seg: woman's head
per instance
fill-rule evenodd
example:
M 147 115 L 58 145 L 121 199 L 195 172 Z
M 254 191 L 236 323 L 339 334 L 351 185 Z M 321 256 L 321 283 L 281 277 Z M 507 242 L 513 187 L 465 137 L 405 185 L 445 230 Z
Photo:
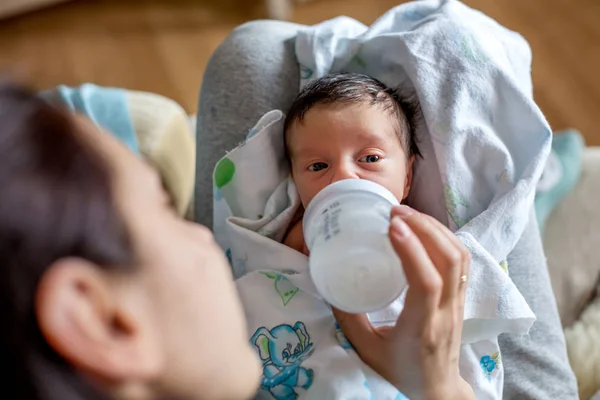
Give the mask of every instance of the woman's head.
M 246 332 L 241 309 L 226 261 L 207 229 L 180 220 L 171 210 L 157 174 L 111 136 L 100 131 L 86 120 L 55 109 L 28 91 L 16 86 L 0 86 L 0 322 L 2 326 L 0 356 L 10 372 L 2 377 L 5 390 L 15 398 L 67 399 L 115 397 L 242 398 L 251 394 L 259 372 L 254 355 L 246 340 Z

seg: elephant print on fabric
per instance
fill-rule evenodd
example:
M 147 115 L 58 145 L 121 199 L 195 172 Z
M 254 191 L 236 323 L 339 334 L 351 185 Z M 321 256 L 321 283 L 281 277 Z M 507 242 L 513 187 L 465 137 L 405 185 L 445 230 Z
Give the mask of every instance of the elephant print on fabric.
M 279 325 L 269 330 L 264 327 L 258 328 L 250 340 L 251 345 L 255 347 L 262 361 L 263 373 L 261 380 L 261 389 L 267 391 L 277 400 L 294 400 L 298 398 L 298 393 L 294 390 L 299 387 L 305 389 L 310 387 L 314 378 L 314 371 L 300 366 L 313 353 L 314 348 L 304 323 L 296 322 L 293 327 L 289 325 Z
M 483 356 L 480 360 L 480 365 L 485 376 L 488 381 L 491 381 L 491 376 L 494 371 L 499 368 L 501 363 L 499 351 L 491 355 L 487 355 Z

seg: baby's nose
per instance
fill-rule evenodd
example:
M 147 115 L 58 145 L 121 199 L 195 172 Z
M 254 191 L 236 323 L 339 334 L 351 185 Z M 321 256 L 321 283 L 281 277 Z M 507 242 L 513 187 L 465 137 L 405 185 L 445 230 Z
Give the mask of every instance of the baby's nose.
M 332 175 L 332 179 L 330 183 L 332 183 L 343 180 L 348 179 L 359 179 L 359 178 L 355 170 L 349 166 L 344 165 L 342 166 L 336 166 L 333 174 Z

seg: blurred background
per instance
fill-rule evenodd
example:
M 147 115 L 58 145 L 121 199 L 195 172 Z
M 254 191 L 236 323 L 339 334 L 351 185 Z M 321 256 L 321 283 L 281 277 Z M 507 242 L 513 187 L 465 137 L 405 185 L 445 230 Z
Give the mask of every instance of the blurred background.
M 234 27 L 248 20 L 268 17 L 272 13 L 285 14 L 281 8 L 270 11 L 263 0 L 0 0 L 0 69 L 18 70 L 37 88 L 47 88 L 59 84 L 76 85 L 85 82 L 155 92 L 178 101 L 190 114 L 195 111 L 203 71 L 211 53 Z M 465 0 L 467 4 L 484 12 L 509 28 L 520 32 L 529 42 L 533 50 L 533 76 L 536 100 L 555 130 L 570 127 L 580 129 L 588 145 L 600 145 L 600 0 Z M 343 14 L 369 24 L 385 11 L 402 2 L 397 0 L 296 0 L 288 18 L 294 22 L 312 24 Z

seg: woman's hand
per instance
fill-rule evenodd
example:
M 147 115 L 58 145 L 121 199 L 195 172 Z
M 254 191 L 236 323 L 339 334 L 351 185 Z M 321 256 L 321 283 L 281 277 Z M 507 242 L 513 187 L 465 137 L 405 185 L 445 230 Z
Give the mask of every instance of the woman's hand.
M 417 212 L 405 206 L 393 208 L 389 234 L 393 247 L 401 259 L 409 287 L 404 308 L 394 327 L 373 328 L 365 314 L 347 314 L 339 310 L 333 311 L 346 336 L 353 345 L 363 361 L 394 385 L 410 399 L 444 400 L 449 399 L 476 399 L 472 389 L 460 376 L 458 364 L 466 286 L 470 263 L 470 253 L 454 234 L 432 217 Z

